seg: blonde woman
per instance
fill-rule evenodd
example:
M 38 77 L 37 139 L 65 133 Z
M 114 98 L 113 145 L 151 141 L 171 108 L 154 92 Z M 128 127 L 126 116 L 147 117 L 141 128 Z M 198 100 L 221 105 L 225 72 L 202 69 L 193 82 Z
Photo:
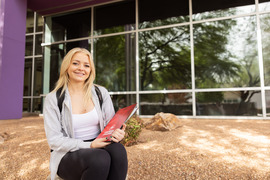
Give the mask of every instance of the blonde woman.
M 103 102 L 101 107 L 99 101 L 93 82 L 95 78 L 95 69 L 93 60 L 89 51 L 82 48 L 74 48 L 67 53 L 63 60 L 61 67 L 60 76 L 55 89 L 50 93 L 46 97 L 44 105 L 44 125 L 48 143 L 51 149 L 50 165 L 51 175 L 51 179 L 55 179 L 57 175 L 63 179 L 68 180 L 88 180 L 92 179 L 97 180 L 103 180 L 107 179 L 116 180 L 126 179 L 128 164 L 126 151 L 123 145 L 119 143 L 124 137 L 125 133 L 125 125 L 120 129 L 115 130 L 112 135 L 112 142 L 107 142 L 106 139 L 95 139 L 108 123 L 115 113 L 112 102 L 107 90 L 104 87 L 98 86 L 102 96 Z M 60 91 L 64 98 L 61 110 L 58 105 L 59 100 L 55 94 Z

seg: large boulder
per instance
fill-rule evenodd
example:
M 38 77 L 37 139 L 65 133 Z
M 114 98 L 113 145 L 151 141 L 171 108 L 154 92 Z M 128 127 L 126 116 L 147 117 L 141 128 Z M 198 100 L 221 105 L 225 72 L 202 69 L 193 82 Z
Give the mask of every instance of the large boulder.
M 163 131 L 170 131 L 179 127 L 183 125 L 182 124 L 180 120 L 173 114 L 169 113 L 165 113 L 161 112 L 162 113 L 157 113 L 154 117 L 144 123 L 145 128 L 150 130 Z

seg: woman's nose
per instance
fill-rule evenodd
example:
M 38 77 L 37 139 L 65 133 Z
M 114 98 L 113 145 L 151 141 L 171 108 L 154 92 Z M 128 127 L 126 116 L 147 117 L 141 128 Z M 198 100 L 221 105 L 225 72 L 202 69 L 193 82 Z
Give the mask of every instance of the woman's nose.
M 80 64 L 78 68 L 81 70 L 85 69 L 84 68 L 83 64 Z

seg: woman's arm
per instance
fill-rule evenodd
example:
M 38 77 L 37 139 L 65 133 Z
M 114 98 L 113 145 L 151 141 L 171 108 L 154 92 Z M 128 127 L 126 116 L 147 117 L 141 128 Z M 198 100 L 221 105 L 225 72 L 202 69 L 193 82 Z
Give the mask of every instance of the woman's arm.
M 47 95 L 47 96 L 44 103 L 43 116 L 44 114 L 44 124 L 47 140 L 49 145 L 52 150 L 58 151 L 62 151 L 66 152 L 73 151 L 83 148 L 90 148 L 91 144 L 91 142 L 82 142 L 84 141 L 78 139 L 70 138 L 70 134 L 67 132 L 65 125 L 61 125 L 60 121 L 61 117 L 59 109 L 57 105 L 57 101 L 55 93 L 51 93 Z

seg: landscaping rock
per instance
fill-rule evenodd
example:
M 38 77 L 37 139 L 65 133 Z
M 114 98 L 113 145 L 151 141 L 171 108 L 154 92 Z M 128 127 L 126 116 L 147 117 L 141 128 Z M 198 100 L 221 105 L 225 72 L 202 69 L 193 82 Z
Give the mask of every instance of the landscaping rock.
M 5 132 L 4 133 L 0 133 L 0 144 L 4 143 L 9 137 L 9 134 Z
M 170 131 L 177 128 L 182 126 L 182 124 L 180 120 L 173 114 L 169 113 L 165 113 L 161 112 L 162 113 L 157 113 L 153 118 L 144 123 L 146 129 L 158 131 Z

